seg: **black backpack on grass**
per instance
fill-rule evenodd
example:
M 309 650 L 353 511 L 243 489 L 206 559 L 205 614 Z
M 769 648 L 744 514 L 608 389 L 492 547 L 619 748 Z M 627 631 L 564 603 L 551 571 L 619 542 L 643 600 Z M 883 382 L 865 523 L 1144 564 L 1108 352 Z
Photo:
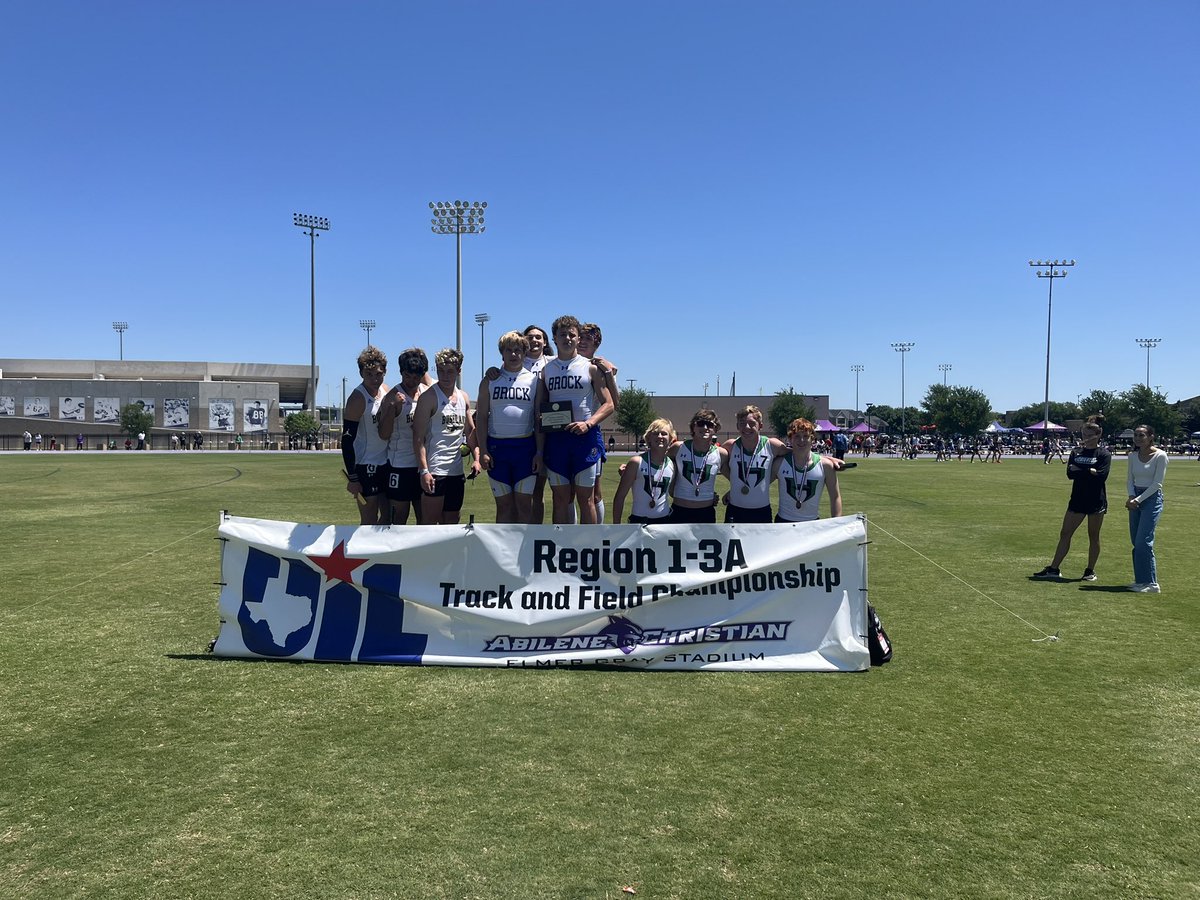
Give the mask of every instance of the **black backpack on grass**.
M 877 666 L 882 665 L 890 661 L 893 655 L 893 648 L 890 640 L 874 607 L 869 604 L 867 609 L 868 623 L 868 644 L 871 666 Z

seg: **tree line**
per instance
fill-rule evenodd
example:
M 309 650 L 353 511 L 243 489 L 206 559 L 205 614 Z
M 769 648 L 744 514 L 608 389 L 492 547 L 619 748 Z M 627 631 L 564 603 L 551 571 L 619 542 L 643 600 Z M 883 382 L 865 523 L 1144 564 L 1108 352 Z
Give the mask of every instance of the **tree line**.
M 1043 420 L 1043 401 L 1031 403 L 1006 416 L 994 410 L 988 396 L 973 387 L 931 384 L 919 407 L 908 406 L 904 410 L 886 405 L 869 405 L 865 411 L 870 420 L 879 419 L 888 424 L 886 430 L 898 433 L 902 420 L 910 431 L 932 427 L 942 434 L 974 434 L 983 430 L 993 421 L 1005 421 L 1009 427 L 1023 427 Z M 1194 401 L 1181 407 L 1170 404 L 1164 394 L 1139 384 L 1123 392 L 1093 391 L 1076 402 L 1051 401 L 1049 408 L 1050 421 L 1058 424 L 1099 414 L 1104 415 L 1106 433 L 1115 434 L 1140 424 L 1150 425 L 1162 438 L 1176 438 L 1200 430 L 1200 403 Z M 620 430 L 638 438 L 657 415 L 650 394 L 638 388 L 622 390 L 615 422 Z M 788 424 L 796 417 L 814 419 L 814 409 L 791 387 L 778 391 L 767 413 L 767 420 L 777 436 L 785 437 Z

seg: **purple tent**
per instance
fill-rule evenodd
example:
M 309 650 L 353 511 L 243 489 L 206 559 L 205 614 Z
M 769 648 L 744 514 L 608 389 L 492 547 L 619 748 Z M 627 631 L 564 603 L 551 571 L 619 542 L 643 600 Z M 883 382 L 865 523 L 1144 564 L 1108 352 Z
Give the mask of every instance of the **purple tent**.
M 1042 420 L 1032 425 L 1026 426 L 1023 429 L 1028 432 L 1042 432 L 1046 431 L 1057 432 L 1066 432 L 1068 429 L 1063 426 L 1054 423 L 1047 420 Z
M 853 433 L 877 433 L 878 429 L 871 427 L 868 423 L 864 421 L 848 430 Z
M 840 428 L 830 421 L 823 419 L 819 419 L 814 423 L 816 432 L 837 432 L 841 430 Z

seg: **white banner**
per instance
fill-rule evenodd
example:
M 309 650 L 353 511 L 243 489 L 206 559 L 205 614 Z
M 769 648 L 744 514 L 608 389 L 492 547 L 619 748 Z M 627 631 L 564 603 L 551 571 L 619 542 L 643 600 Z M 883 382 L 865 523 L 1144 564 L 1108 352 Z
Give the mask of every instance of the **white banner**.
M 366 527 L 301 524 L 232 517 L 222 518 L 221 629 L 212 652 L 220 656 L 420 665 L 459 665 L 540 668 L 588 666 L 657 669 L 859 671 L 868 669 L 865 518 L 852 516 L 799 524 L 552 526 L 486 525 Z

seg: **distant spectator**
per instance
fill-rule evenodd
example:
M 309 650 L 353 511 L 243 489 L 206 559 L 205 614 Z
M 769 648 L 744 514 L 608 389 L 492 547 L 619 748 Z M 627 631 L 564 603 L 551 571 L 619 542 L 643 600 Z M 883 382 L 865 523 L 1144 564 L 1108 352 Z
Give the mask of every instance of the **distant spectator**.
M 33 437 L 31 433 L 26 430 L 23 433 L 23 449 L 26 451 L 30 451 L 32 447 Z
M 78 433 L 76 438 L 77 450 L 83 450 L 85 441 L 83 433 Z

